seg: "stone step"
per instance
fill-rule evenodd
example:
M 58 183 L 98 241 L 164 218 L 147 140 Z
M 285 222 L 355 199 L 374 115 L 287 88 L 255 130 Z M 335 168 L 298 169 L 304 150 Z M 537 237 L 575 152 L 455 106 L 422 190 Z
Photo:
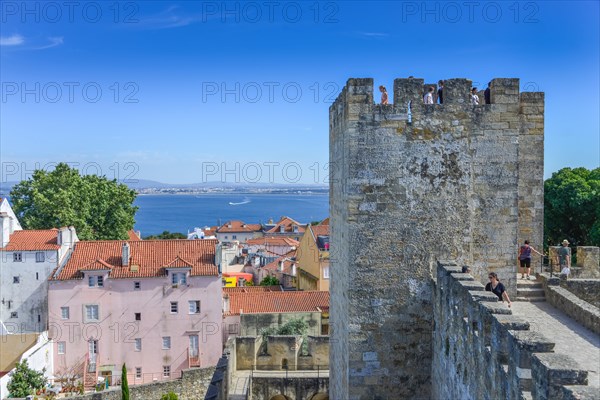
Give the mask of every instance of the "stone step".
M 530 391 L 521 391 L 520 395 L 520 399 L 518 400 L 533 400 L 533 397 Z
M 545 297 L 545 294 L 543 289 L 535 288 L 517 288 L 517 296 L 520 297 Z
M 516 301 L 533 302 L 545 302 L 547 298 L 543 297 L 522 297 L 516 296 L 518 297 L 514 300 Z
M 543 286 L 541 282 L 533 281 L 519 281 L 518 279 L 517 284 L 517 288 L 538 288 L 543 289 Z

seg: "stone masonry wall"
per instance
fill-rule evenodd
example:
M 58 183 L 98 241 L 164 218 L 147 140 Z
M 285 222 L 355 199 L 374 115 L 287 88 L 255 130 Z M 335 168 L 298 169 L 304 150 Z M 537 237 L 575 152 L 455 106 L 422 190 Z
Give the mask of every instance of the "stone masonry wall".
M 600 279 L 600 248 L 593 246 L 577 246 L 577 266 L 580 270 L 578 276 L 578 277 L 583 278 Z
M 129 386 L 131 400 L 160 400 L 161 396 L 171 391 L 177 394 L 180 400 L 196 400 L 204 398 L 211 382 L 215 367 L 192 369 L 182 371 L 182 378 L 148 384 Z M 73 397 L 73 399 L 84 400 L 121 400 L 121 388 L 116 388 L 99 392 Z
M 468 274 L 460 274 L 461 268 L 450 262 L 440 262 L 438 266 L 434 309 L 435 313 L 434 350 L 432 399 L 491 399 L 495 398 L 547 400 L 563 398 L 561 393 L 566 393 L 566 385 L 587 385 L 587 371 L 581 368 L 578 363 L 568 356 L 554 353 L 555 344 L 539 332 L 530 330 L 529 322 L 519 317 L 513 316 L 511 310 L 504 304 L 500 303 L 494 294 L 484 291 L 484 286 Z M 588 393 L 577 386 L 575 393 Z M 594 399 L 585 395 L 579 399 Z
M 538 274 L 538 277 L 541 281 L 543 285 L 546 299 L 551 305 L 561 310 L 584 326 L 596 333 L 600 334 L 600 308 L 588 300 L 598 299 L 598 286 L 600 282 L 597 280 L 565 280 L 564 276 L 560 277 L 554 276 L 552 277 L 547 274 Z
M 394 104 L 386 105 L 373 104 L 373 79 L 350 79 L 330 110 L 330 201 L 332 249 L 331 258 L 331 397 L 337 399 L 429 398 L 431 385 L 433 312 L 432 303 L 436 260 L 449 258 L 471 265 L 475 278 L 484 281 L 489 271 L 496 271 L 512 296 L 516 291 L 516 249 L 523 237 L 541 244 L 543 192 L 543 93 L 519 93 L 519 79 L 493 79 L 491 87 L 493 105 L 469 105 L 469 92 L 472 82 L 466 79 L 446 79 L 443 105 L 422 105 L 423 79 L 395 79 L 393 92 Z

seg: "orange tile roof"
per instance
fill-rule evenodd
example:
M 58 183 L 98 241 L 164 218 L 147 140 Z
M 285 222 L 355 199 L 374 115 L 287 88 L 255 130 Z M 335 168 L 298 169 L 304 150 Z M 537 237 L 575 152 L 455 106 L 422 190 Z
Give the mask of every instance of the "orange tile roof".
M 223 294 L 236 293 L 262 292 L 279 292 L 283 291 L 282 286 L 247 286 L 243 287 L 222 287 Z
M 281 272 L 288 274 L 292 274 L 292 265 L 297 262 L 290 260 L 296 256 L 297 250 L 293 250 L 280 257 L 268 264 L 261 268 L 273 271 L 279 271 L 279 262 L 283 260 L 283 269 Z
M 326 218 L 322 221 L 321 221 L 319 225 L 329 225 L 330 223 L 329 224 L 330 220 L 328 216 L 327 218 Z
M 296 221 L 289 217 L 284 216 L 273 228 L 269 229 L 266 233 L 281 233 L 280 226 L 284 226 L 284 233 L 304 233 L 306 225 L 300 223 Z M 296 232 L 293 231 L 293 225 L 298 226 L 298 231 Z
M 111 269 L 110 278 L 131 278 L 164 276 L 166 272 L 165 268 L 191 268 L 190 275 L 195 276 L 218 276 L 218 271 L 214 262 L 217 240 L 193 240 L 180 239 L 176 240 L 145 240 L 129 241 L 130 251 L 130 260 L 128 266 L 122 266 L 122 248 L 124 241 L 81 241 L 75 244 L 75 248 L 68 262 L 53 279 L 59 280 L 82 279 L 80 271 L 96 267 L 105 267 L 100 269 Z M 138 272 L 132 272 L 130 266 L 139 266 Z
M 328 291 L 285 291 L 283 292 L 234 292 L 228 293 L 229 297 L 229 311 L 227 315 L 273 313 L 302 312 L 319 312 L 329 306 L 329 302 L 330 296 Z
M 329 225 L 313 225 L 315 226 L 310 226 L 310 228 L 313 233 L 315 240 L 317 236 L 329 236 Z
M 259 232 L 262 230 L 262 226 L 259 224 L 245 224 L 243 221 L 233 220 L 227 222 L 217 229 L 216 233 L 240 233 L 249 232 L 247 233 L 255 232 Z
M 215 236 L 217 231 L 219 227 L 215 226 L 211 227 L 208 227 L 202 230 L 204 231 L 205 236 Z
M 57 243 L 58 229 L 48 229 L 46 230 L 15 230 L 9 237 L 9 243 L 4 247 L 0 249 L 6 251 L 22 251 L 45 250 L 57 250 L 61 247 Z
M 278 237 L 264 237 L 249 239 L 246 242 L 247 245 L 255 245 L 276 246 L 299 246 L 299 241 L 289 237 L 284 237 L 280 236 Z
M 128 240 L 132 241 L 133 240 L 142 240 L 140 236 L 139 236 L 137 232 L 132 229 L 127 232 L 128 234 Z

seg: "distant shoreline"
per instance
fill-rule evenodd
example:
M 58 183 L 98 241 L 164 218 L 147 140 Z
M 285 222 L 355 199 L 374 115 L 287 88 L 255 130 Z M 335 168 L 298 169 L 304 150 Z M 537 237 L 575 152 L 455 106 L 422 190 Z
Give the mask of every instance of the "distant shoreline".
M 222 196 L 241 195 L 280 195 L 301 196 L 305 195 L 312 196 L 319 195 L 328 196 L 330 192 L 326 191 L 301 191 L 300 193 L 296 192 L 289 192 L 267 191 L 263 192 L 241 191 L 236 191 L 234 192 L 181 192 L 171 193 L 163 192 L 141 193 L 136 193 L 137 196 L 154 196 L 165 195 L 172 196 L 194 195 L 198 196 L 205 195 L 218 195 Z

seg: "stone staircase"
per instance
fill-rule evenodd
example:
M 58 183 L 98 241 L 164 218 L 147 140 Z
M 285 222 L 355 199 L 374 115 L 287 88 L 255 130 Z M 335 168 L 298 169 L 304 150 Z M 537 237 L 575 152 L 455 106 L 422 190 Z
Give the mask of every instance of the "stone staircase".
M 516 301 L 542 302 L 546 301 L 542 283 L 534 280 L 524 280 L 519 278 L 517 281 L 517 296 L 515 300 Z

